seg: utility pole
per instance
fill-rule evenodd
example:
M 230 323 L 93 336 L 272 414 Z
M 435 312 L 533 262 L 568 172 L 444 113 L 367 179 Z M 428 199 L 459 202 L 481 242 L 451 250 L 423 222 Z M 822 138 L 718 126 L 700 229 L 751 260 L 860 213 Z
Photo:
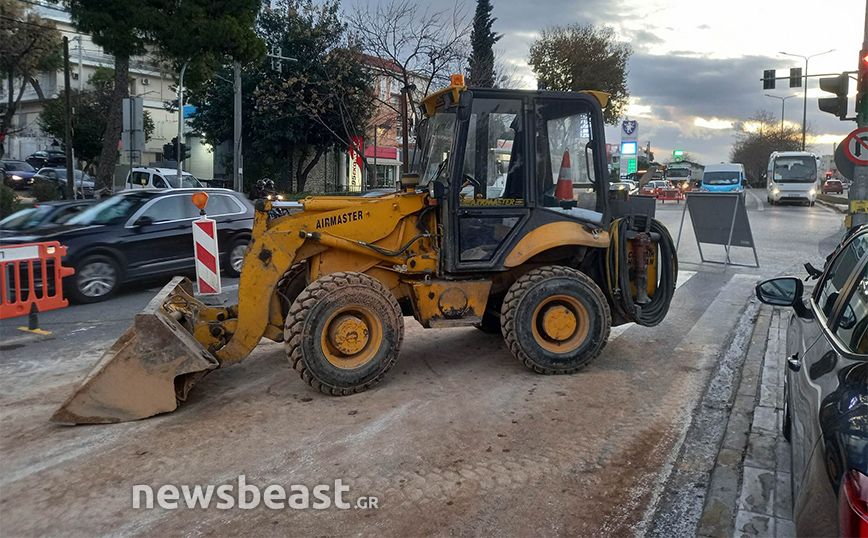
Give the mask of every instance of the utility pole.
M 69 40 L 67 36 L 63 36 L 63 43 L 64 65 L 64 88 L 65 110 L 65 155 L 66 163 L 68 199 L 75 199 L 74 180 L 74 172 L 72 152 L 73 139 L 72 134 L 72 111 L 70 93 L 69 45 Z
M 784 128 L 785 108 L 785 103 L 786 99 L 792 98 L 797 96 L 796 95 L 792 95 L 784 97 L 781 97 L 769 94 L 765 94 L 765 96 L 781 100 L 782 105 L 781 120 L 781 137 L 783 137 Z M 804 136 L 803 138 L 803 150 L 804 148 Z
M 868 127 L 868 61 L 866 57 L 868 53 L 868 5 L 866 5 L 865 23 L 862 49 L 859 54 L 858 77 L 858 89 L 856 105 L 856 114 L 857 128 Z M 849 191 L 849 215 L 851 228 L 868 223 L 868 214 L 854 212 L 854 202 L 861 206 L 861 201 L 868 200 L 868 166 L 856 165 L 854 169 L 854 173 Z
M 184 118 L 183 117 L 183 80 L 188 61 L 185 61 L 180 71 L 178 90 L 178 133 L 176 145 L 177 173 L 177 182 L 180 187 L 182 184 L 182 160 L 181 147 L 182 143 Z
M 234 95 L 234 104 L 233 123 L 234 127 L 233 148 L 233 188 L 238 192 L 242 192 L 243 188 L 242 148 L 242 126 L 241 75 L 241 63 L 237 59 L 234 63 L 234 79 L 233 83 Z
M 835 49 L 831 49 L 831 50 L 807 56 L 782 52 L 779 54 L 797 57 L 804 59 L 805 63 L 805 66 L 803 74 L 803 110 L 802 133 L 802 139 L 801 150 L 805 152 L 806 144 L 806 118 L 807 104 L 808 74 L 808 67 L 809 59 L 818 56 L 827 54 L 835 51 Z

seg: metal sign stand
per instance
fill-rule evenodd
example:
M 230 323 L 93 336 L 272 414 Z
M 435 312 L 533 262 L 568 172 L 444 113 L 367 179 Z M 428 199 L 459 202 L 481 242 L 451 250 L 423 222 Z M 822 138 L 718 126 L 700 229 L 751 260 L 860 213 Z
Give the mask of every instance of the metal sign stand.
M 748 246 L 752 249 L 755 261 L 755 265 L 736 263 L 731 260 L 730 254 L 739 212 L 739 207 L 744 207 L 742 193 L 733 195 L 725 194 L 716 194 L 711 196 L 719 197 L 723 196 L 735 198 L 732 216 L 728 230 L 719 226 L 716 231 L 721 232 L 727 232 L 727 238 L 725 243 L 708 239 L 704 242 L 715 244 L 721 244 L 725 247 L 726 255 L 724 262 L 705 258 L 701 246 L 701 237 L 702 233 L 698 230 L 691 203 L 691 198 L 696 200 L 695 196 L 710 197 L 708 194 L 688 193 L 683 210 L 676 245 L 676 252 L 679 248 L 685 217 L 690 208 L 691 214 L 691 222 L 693 227 L 701 262 L 724 265 L 724 271 L 728 265 L 755 268 L 760 267 L 756 248 L 745 209 L 745 223 L 740 233 L 744 235 L 743 242 L 747 241 L 750 245 L 739 245 Z

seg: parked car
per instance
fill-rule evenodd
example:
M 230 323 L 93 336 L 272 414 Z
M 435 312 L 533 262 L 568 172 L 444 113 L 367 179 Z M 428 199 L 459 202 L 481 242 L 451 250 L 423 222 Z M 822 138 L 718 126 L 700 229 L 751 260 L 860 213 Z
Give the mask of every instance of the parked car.
M 93 201 L 76 200 L 68 201 L 44 202 L 18 211 L 0 221 L 0 232 L 17 232 L 43 226 L 62 224 L 78 214 L 90 205 Z
M 42 151 L 37 151 L 26 158 L 25 161 L 36 169 L 47 167 L 64 167 L 66 164 L 66 156 L 63 151 L 53 150 L 44 150 Z
M 189 197 L 202 189 L 181 189 L 177 190 L 137 190 L 127 191 L 102 199 L 62 225 L 29 230 L 25 233 L 3 237 L 3 245 L 57 240 L 68 248 L 63 264 L 75 268 L 75 274 L 63 280 L 66 293 L 74 302 L 87 303 L 102 301 L 112 296 L 123 283 L 154 277 L 193 273 L 195 269 L 192 233 L 192 221 L 199 217 L 199 211 Z M 254 212 L 253 205 L 240 193 L 222 189 L 206 189 L 210 197 L 206 208 L 209 217 L 216 220 L 222 267 L 229 276 L 239 276 L 246 246 L 251 236 Z
M 60 199 L 67 199 L 67 172 L 66 168 L 42 168 L 37 173 L 34 180 L 39 179 L 48 181 L 57 186 Z M 94 198 L 95 194 L 95 184 L 92 177 L 80 170 L 74 170 L 74 181 L 76 197 L 90 198 Z
M 8 159 L 0 161 L 0 165 L 3 169 L 4 181 L 6 185 L 14 189 L 25 189 L 30 187 L 33 182 L 33 178 L 37 172 L 31 165 L 26 162 L 17 160 Z
M 822 194 L 836 193 L 843 194 L 844 187 L 842 182 L 840 180 L 830 179 L 825 181 L 821 188 Z
M 137 167 L 127 174 L 124 190 L 135 189 L 168 189 L 191 188 L 206 188 L 194 175 L 182 171 L 182 178 L 180 183 L 177 178 L 177 170 L 168 168 Z
M 641 190 L 641 194 L 646 195 L 652 195 L 656 196 L 659 190 L 668 186 L 668 182 L 661 180 L 653 180 L 648 182 L 643 186 Z
M 823 272 L 806 266 L 818 280 L 813 292 L 803 299 L 803 280 L 795 277 L 780 277 L 760 283 L 755 290 L 759 299 L 767 304 L 793 307 L 794 311 L 789 323 L 786 343 L 783 434 L 791 443 L 794 520 L 798 536 L 865 536 L 868 529 L 868 228 L 863 227 L 848 236 L 826 263 Z

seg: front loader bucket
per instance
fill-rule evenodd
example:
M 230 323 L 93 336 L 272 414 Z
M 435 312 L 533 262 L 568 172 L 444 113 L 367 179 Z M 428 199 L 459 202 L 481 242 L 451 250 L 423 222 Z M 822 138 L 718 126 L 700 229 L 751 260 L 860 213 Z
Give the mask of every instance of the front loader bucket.
M 102 357 L 80 386 L 52 416 L 54 422 L 73 424 L 111 423 L 136 420 L 175 410 L 196 381 L 220 365 L 213 355 L 203 348 L 162 304 L 180 288 L 190 294 L 192 290 L 189 280 L 177 276 L 151 301 L 142 313 L 136 315 L 133 324 Z

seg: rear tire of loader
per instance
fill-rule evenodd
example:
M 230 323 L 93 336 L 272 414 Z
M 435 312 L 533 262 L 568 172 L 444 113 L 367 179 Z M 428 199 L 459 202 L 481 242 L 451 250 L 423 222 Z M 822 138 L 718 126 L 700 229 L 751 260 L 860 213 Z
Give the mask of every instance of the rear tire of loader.
M 509 349 L 527 367 L 541 374 L 573 374 L 599 355 L 607 342 L 611 326 L 611 316 L 608 303 L 602 291 L 591 278 L 577 270 L 562 266 L 546 266 L 529 272 L 517 280 L 510 288 L 504 300 L 501 315 L 502 333 Z
M 394 364 L 400 349 L 404 332 L 403 319 L 399 304 L 389 289 L 378 280 L 367 275 L 353 272 L 339 272 L 322 277 L 305 288 L 294 302 L 286 319 L 284 332 L 285 350 L 291 365 L 308 384 L 326 394 L 338 396 L 352 394 L 366 390 L 378 382 Z

